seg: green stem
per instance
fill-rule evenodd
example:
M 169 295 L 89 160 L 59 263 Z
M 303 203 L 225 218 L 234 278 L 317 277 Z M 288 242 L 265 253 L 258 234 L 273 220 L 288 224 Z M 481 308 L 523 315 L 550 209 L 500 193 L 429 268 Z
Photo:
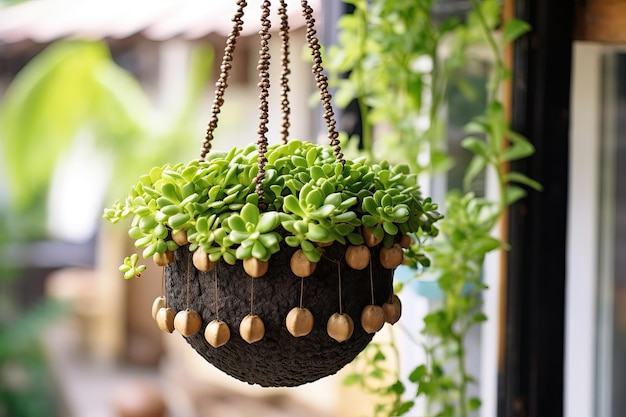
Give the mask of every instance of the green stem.
M 390 336 L 389 346 L 392 350 L 395 357 L 394 376 L 393 374 L 392 380 L 396 381 L 400 381 L 400 367 L 401 367 L 399 350 L 396 343 L 395 332 L 389 332 Z M 401 402 L 401 395 L 397 393 L 394 393 L 393 410 L 397 410 Z
M 357 89 L 357 100 L 362 122 L 362 133 L 361 140 L 363 147 L 367 154 L 370 161 L 375 161 L 374 156 L 372 134 L 372 126 L 369 117 L 369 110 L 367 105 L 365 102 L 365 87 L 363 63 L 363 57 L 367 54 L 366 47 L 367 42 L 368 14 L 368 8 L 366 4 L 365 10 L 361 10 L 358 14 L 362 20 L 361 26 L 364 30 L 359 35 L 359 43 L 360 53 L 357 65 L 355 69 L 356 73 Z
M 467 400 L 467 372 L 465 364 L 465 355 L 464 340 L 467 333 L 461 333 L 455 336 L 455 340 L 457 344 L 457 349 L 458 371 L 460 380 L 459 383 L 459 395 L 460 417 L 468 417 Z
M 488 25 L 480 7 L 480 0 L 471 0 L 473 10 L 476 14 L 488 44 L 493 53 L 496 67 L 495 72 L 496 75 L 488 92 L 488 102 L 492 102 L 497 96 L 502 80 L 502 70 L 504 66 L 500 51 L 492 32 Z
M 480 2 L 477 0 L 471 0 L 472 6 L 481 25 L 485 37 L 489 46 L 492 51 L 495 62 L 495 76 L 488 88 L 488 104 L 496 100 L 499 93 L 500 87 L 503 81 L 504 65 L 501 54 L 501 51 L 496 42 L 492 32 L 489 28 L 485 18 L 480 8 Z M 506 184 L 503 171 L 504 163 L 499 160 L 492 165 L 496 171 L 499 189 L 498 214 L 495 221 L 496 225 L 506 210 L 507 206 L 506 198 L 505 194 L 506 190 Z M 499 138 L 500 142 L 504 142 L 504 138 Z

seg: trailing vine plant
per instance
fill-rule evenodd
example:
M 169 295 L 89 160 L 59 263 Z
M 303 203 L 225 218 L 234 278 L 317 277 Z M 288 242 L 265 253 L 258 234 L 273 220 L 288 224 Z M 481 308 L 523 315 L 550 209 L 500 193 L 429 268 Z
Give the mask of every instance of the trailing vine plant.
M 422 342 L 410 337 L 425 350 L 427 361 L 408 373 L 412 388 L 405 386 L 399 368 L 398 349 L 392 336 L 390 342 L 371 343 L 344 382 L 349 385 L 355 385 L 379 397 L 373 415 L 403 415 L 412 410 L 418 398 L 425 398 L 425 416 L 450 417 L 465 417 L 482 405 L 480 399 L 468 396 L 468 387 L 477 381 L 467 370 L 465 340 L 470 329 L 488 319 L 483 312 L 481 294 L 487 287 L 482 281 L 482 267 L 486 254 L 507 247 L 494 231 L 510 204 L 525 196 L 527 186 L 540 191 L 541 185 L 521 173 L 508 170 L 508 163 L 534 154 L 534 148 L 528 140 L 509 128 L 500 98 L 501 85 L 511 75 L 502 58 L 503 47 L 531 29 L 527 23 L 513 18 L 500 27 L 501 5 L 498 0 L 471 0 L 471 9 L 463 19 L 453 18 L 437 21 L 433 16 L 433 0 L 345 0 L 354 7 L 354 13 L 342 17 L 339 23 L 339 45 L 329 50 L 330 68 L 336 73 L 349 73 L 346 79 L 334 79 L 338 90 L 335 96 L 341 106 L 356 98 L 364 126 L 360 144 L 371 159 L 383 152 L 388 159 L 402 159 L 416 172 L 430 174 L 446 170 L 453 162 L 446 152 L 444 112 L 451 83 L 464 88 L 461 70 L 476 58 L 473 54 L 476 45 L 488 46 L 492 65 L 486 89 L 487 102 L 483 111 L 466 125 L 467 136 L 460 144 L 473 155 L 465 170 L 463 190 L 452 190 L 447 194 L 445 219 L 440 222 L 440 232 L 437 238 L 416 236 L 415 250 L 434 248 L 430 261 L 412 262 L 418 280 L 424 266 L 430 266 L 429 273 L 437 278 L 443 297 L 441 305 L 423 318 Z M 498 197 L 492 200 L 480 198 L 470 190 L 474 180 L 486 171 L 493 171 L 499 191 Z M 384 126 L 384 135 L 375 142 L 385 145 L 378 149 L 371 138 L 374 127 Z M 388 360 L 395 360 L 397 366 L 389 368 Z M 494 34 L 500 28 L 501 36 Z

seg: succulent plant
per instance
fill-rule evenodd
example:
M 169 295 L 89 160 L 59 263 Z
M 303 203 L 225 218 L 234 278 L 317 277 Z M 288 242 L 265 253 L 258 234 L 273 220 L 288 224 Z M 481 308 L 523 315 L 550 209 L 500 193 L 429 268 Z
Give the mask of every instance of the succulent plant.
M 386 162 L 369 166 L 364 158 L 338 163 L 331 147 L 293 140 L 286 144 L 268 146 L 266 154 L 265 177 L 263 181 L 263 205 L 254 189 L 258 168 L 256 147 L 234 148 L 229 153 L 213 153 L 204 161 L 194 161 L 154 168 L 140 179 L 123 202 L 116 202 L 103 216 L 113 223 L 132 217 L 128 233 L 145 258 L 177 250 L 179 243 L 189 242 L 191 252 L 201 248 L 213 263 L 221 259 L 230 264 L 250 258 L 266 261 L 284 244 L 301 249 L 308 260 L 315 262 L 320 261 L 325 245 L 335 242 L 344 245 L 364 245 L 362 231 L 367 228 L 388 247 L 400 242 L 407 233 L 433 235 L 439 233 L 434 223 L 442 217 L 430 199 L 422 199 L 415 175 L 409 173 L 407 166 L 401 165 L 392 167 Z M 126 259 L 120 269 L 128 279 L 142 272 L 135 256 Z M 414 256 L 424 256 L 409 249 L 406 254 Z

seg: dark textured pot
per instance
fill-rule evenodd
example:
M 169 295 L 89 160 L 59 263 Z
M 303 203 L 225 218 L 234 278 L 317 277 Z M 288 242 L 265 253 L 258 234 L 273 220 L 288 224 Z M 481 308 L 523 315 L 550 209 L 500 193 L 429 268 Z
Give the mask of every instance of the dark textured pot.
M 345 245 L 335 244 L 327 248 L 313 275 L 304 279 L 303 307 L 309 308 L 315 318 L 312 332 L 306 336 L 296 338 L 289 333 L 285 325 L 285 318 L 291 309 L 299 305 L 301 279 L 294 276 L 289 267 L 290 258 L 295 249 L 283 245 L 280 251 L 271 257 L 268 274 L 254 280 L 245 273 L 240 260 L 233 267 L 221 261 L 216 268 L 208 273 L 199 272 L 193 267 L 187 247 L 178 248 L 174 263 L 165 268 L 167 303 L 178 311 L 187 309 L 187 271 L 190 271 L 189 308 L 197 311 L 203 319 L 202 331 L 185 339 L 205 359 L 224 372 L 242 381 L 263 386 L 295 386 L 314 381 L 337 372 L 356 357 L 372 339 L 373 335 L 366 333 L 360 325 L 361 310 L 371 302 L 369 267 L 360 271 L 352 270 L 344 261 Z M 326 324 L 330 316 L 339 311 L 338 266 L 333 260 L 340 260 L 343 312 L 350 315 L 355 324 L 353 336 L 345 342 L 339 343 L 327 335 Z M 376 305 L 381 305 L 388 300 L 392 292 L 393 271 L 383 268 L 378 261 L 379 248 L 371 248 L 374 299 Z M 252 286 L 254 295 L 253 313 L 259 315 L 264 322 L 266 330 L 264 339 L 250 345 L 239 336 L 239 323 L 251 310 L 250 298 Z M 220 319 L 228 324 L 232 335 L 229 342 L 215 349 L 204 339 L 204 327 L 216 317 L 216 280 Z

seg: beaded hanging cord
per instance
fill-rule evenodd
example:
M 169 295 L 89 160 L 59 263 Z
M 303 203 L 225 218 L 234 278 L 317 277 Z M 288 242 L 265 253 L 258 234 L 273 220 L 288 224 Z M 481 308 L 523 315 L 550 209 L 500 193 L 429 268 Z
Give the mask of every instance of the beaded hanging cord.
M 255 179 L 256 187 L 256 192 L 259 196 L 259 205 L 263 208 L 263 188 L 262 184 L 265 177 L 266 154 L 268 143 L 267 135 L 269 118 L 268 101 L 270 84 L 269 69 L 270 64 L 269 43 L 271 37 L 270 30 L 271 26 L 270 17 L 271 1 L 265 0 L 262 4 L 259 59 L 257 68 L 259 72 L 260 102 L 259 107 L 260 111 L 257 142 L 258 152 L 258 172 Z M 328 90 L 328 80 L 323 71 L 319 40 L 316 35 L 315 22 L 312 9 L 306 0 L 301 1 L 302 12 L 306 22 L 306 39 L 313 58 L 312 69 L 324 111 L 324 118 L 327 129 L 327 135 L 338 163 L 345 164 L 338 137 L 331 101 L 332 97 Z M 233 55 L 243 27 L 243 20 L 244 10 L 247 5 L 246 1 L 240 0 L 233 21 L 233 27 L 227 39 L 216 88 L 211 117 L 208 124 L 206 136 L 202 143 L 200 159 L 204 160 L 211 149 L 211 143 L 214 137 L 214 131 L 218 126 L 219 114 L 224 103 L 224 94 L 228 84 L 229 73 L 232 67 Z M 282 70 L 280 79 L 281 89 L 281 110 L 282 114 L 281 141 L 287 144 L 290 124 L 290 105 L 288 97 L 289 89 L 290 62 L 289 57 L 289 29 L 286 0 L 280 0 L 278 11 L 280 17 L 281 61 Z

